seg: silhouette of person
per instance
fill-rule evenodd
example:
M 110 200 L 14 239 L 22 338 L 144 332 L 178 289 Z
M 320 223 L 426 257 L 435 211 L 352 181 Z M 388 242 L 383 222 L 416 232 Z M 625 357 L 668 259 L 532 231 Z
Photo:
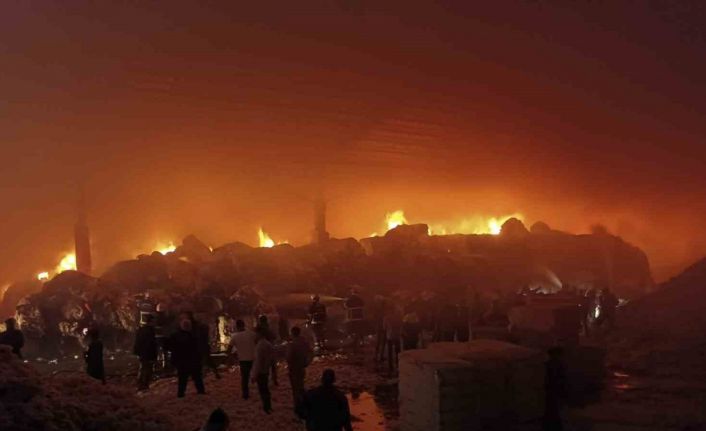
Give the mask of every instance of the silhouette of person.
M 562 431 L 561 408 L 567 393 L 566 386 L 566 379 L 562 356 L 563 354 L 562 349 L 557 347 L 548 350 L 549 358 L 546 365 L 545 386 L 545 412 L 543 420 L 543 429 L 546 431 Z
M 275 334 L 270 327 L 269 321 L 267 315 L 259 315 L 258 322 L 256 329 L 256 332 L 261 332 L 273 346 L 276 341 L 276 337 Z M 272 383 L 276 386 L 278 386 L 277 363 L 277 359 L 273 354 L 272 361 L 270 371 L 272 379 Z
M 348 400 L 342 392 L 334 386 L 335 380 L 335 372 L 331 369 L 327 369 L 323 371 L 321 379 L 321 386 L 310 390 L 304 395 L 303 410 L 303 414 L 305 418 L 308 431 L 352 431 L 351 418 Z
M 210 334 L 210 328 L 208 324 L 201 322 L 195 318 L 193 312 L 186 312 L 185 314 L 192 323 L 192 330 L 197 339 L 199 352 L 202 358 L 202 363 L 212 370 L 216 378 L 220 379 L 221 377 L 216 366 L 211 357 Z
M 178 378 L 177 397 L 181 398 L 184 397 L 189 377 L 191 377 L 199 394 L 205 394 L 205 390 L 202 371 L 202 358 L 197 335 L 193 333 L 192 321 L 184 317 L 180 322 L 179 329 L 166 340 L 166 347 L 171 352 L 172 364 L 176 368 Z
M 274 348 L 268 339 L 264 329 L 260 328 L 257 332 L 257 342 L 255 352 L 255 357 L 252 372 L 252 381 L 257 384 L 264 411 L 268 414 L 272 412 L 271 401 L 271 394 L 269 388 L 269 372 L 274 361 Z
M 387 346 L 388 364 L 389 371 L 391 374 L 397 365 L 397 357 L 400 351 L 401 344 L 402 318 L 399 311 L 394 308 L 385 316 L 383 325 L 386 333 Z
M 325 325 L 327 321 L 327 310 L 325 305 L 320 302 L 320 298 L 317 294 L 311 297 L 312 302 L 309 308 L 309 323 L 316 336 L 316 344 L 320 349 L 324 349 L 325 337 Z
M 151 382 L 155 363 L 157 359 L 158 351 L 158 346 L 155 329 L 155 320 L 153 315 L 145 315 L 145 325 L 140 327 L 136 334 L 133 353 L 139 357 L 140 365 L 138 373 L 138 390 L 148 390 Z
M 12 348 L 12 352 L 20 358 L 22 358 L 21 350 L 24 345 L 24 336 L 21 330 L 16 328 L 17 324 L 16 320 L 13 318 L 9 318 L 5 320 L 6 330 L 0 334 L 0 344 L 7 345 Z
M 216 408 L 218 409 L 213 410 L 204 426 L 194 431 L 227 431 L 230 425 L 230 421 L 228 415 L 220 408 Z
M 92 328 L 86 333 L 90 341 L 88 349 L 84 353 L 84 357 L 86 365 L 87 374 L 96 379 L 101 380 L 104 385 L 106 383 L 103 358 L 103 346 L 98 329 Z
M 302 402 L 305 390 L 304 383 L 307 368 L 313 359 L 313 352 L 311 347 L 304 337 L 302 337 L 300 328 L 295 326 L 291 330 L 292 342 L 288 345 L 287 354 L 287 361 L 295 411 L 298 412 Z

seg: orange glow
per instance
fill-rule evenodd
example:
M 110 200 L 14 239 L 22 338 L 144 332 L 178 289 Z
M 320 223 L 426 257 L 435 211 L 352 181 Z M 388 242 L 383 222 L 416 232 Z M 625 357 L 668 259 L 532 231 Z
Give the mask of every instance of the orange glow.
M 409 224 L 408 223 L 403 210 L 397 210 L 386 214 L 386 222 L 387 230 L 391 230 L 401 225 Z
M 513 214 L 495 217 L 481 216 L 473 216 L 464 218 L 458 221 L 454 221 L 442 223 L 435 223 L 429 224 L 428 234 L 433 235 L 468 234 L 482 234 L 499 235 L 502 229 L 502 225 L 509 219 L 514 217 L 524 222 L 524 215 L 517 213 Z M 409 223 L 403 210 L 397 210 L 395 211 L 386 213 L 385 219 L 385 223 L 387 230 Z M 371 237 L 381 235 L 374 232 Z
M 259 243 L 259 247 L 270 248 L 274 247 L 276 245 L 282 244 L 286 244 L 287 240 L 275 243 L 275 241 L 261 228 L 259 228 L 258 233 Z
M 459 234 L 482 234 L 499 235 L 502 229 L 502 225 L 509 219 L 514 217 L 524 222 L 524 215 L 517 213 L 508 215 L 495 217 L 474 216 L 462 219 L 457 222 L 430 225 L 430 233 L 436 235 Z
M 57 274 L 61 273 L 65 271 L 76 270 L 77 266 L 76 255 L 73 253 L 69 253 L 64 256 L 55 270 Z
M 155 250 L 163 255 L 176 251 L 176 247 L 173 242 L 170 241 L 168 244 L 158 244 L 155 248 Z

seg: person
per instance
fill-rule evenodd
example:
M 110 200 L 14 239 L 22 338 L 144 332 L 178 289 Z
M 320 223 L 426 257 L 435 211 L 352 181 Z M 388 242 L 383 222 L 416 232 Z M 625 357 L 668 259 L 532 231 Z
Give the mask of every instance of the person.
M 226 431 L 229 429 L 230 421 L 228 415 L 219 407 L 212 411 L 205 425 L 201 428 L 194 431 Z
M 394 309 L 384 318 L 384 325 L 387 344 L 388 368 L 391 374 L 396 367 L 397 361 L 397 356 L 400 350 L 400 341 L 402 325 L 402 319 L 398 310 Z
M 304 393 L 304 381 L 306 373 L 306 369 L 310 364 L 313 358 L 313 352 L 311 347 L 304 337 L 301 336 L 301 329 L 296 326 L 291 329 L 291 337 L 292 341 L 288 345 L 286 357 L 289 372 L 289 376 L 292 389 L 293 401 L 295 412 L 298 412 L 301 405 Z
M 349 296 L 344 303 L 344 307 L 346 311 L 346 324 L 347 332 L 353 337 L 353 348 L 354 352 L 357 352 L 360 346 L 364 329 L 364 310 L 365 302 L 357 293 L 356 289 L 351 289 Z
M 264 314 L 259 316 L 258 321 L 256 328 L 256 332 L 261 331 L 270 343 L 274 346 L 276 339 L 275 333 L 271 330 L 268 317 Z M 273 385 L 278 386 L 277 362 L 277 358 L 273 355 L 273 359 L 270 371 L 271 376 Z
M 592 314 L 594 310 L 594 300 L 592 292 L 590 289 L 587 289 L 582 296 L 581 294 L 579 300 L 580 315 L 581 321 L 584 331 L 584 335 L 587 337 L 591 336 L 590 329 Z
M 417 349 L 419 342 L 419 336 L 421 332 L 421 327 L 419 318 L 416 312 L 412 310 L 408 310 L 402 321 L 401 334 L 403 350 L 408 350 Z
M 140 364 L 138 372 L 138 391 L 148 390 L 152 377 L 155 363 L 158 353 L 158 346 L 155 329 L 155 319 L 153 315 L 145 315 L 145 324 L 138 329 L 135 340 L 133 352 L 139 358 Z
M 255 350 L 255 356 L 252 371 L 252 381 L 257 384 L 264 412 L 268 414 L 272 413 L 271 400 L 271 396 L 269 388 L 269 372 L 274 361 L 274 349 L 268 338 L 266 333 L 263 328 L 258 328 L 257 333 L 257 342 Z
M 307 391 L 304 396 L 303 409 L 303 414 L 306 421 L 306 426 L 308 431 L 352 431 L 351 416 L 348 401 L 344 394 L 340 390 L 335 387 L 335 372 L 331 369 L 324 369 L 321 379 L 321 386 Z
M 98 329 L 94 328 L 88 330 L 87 335 L 90 341 L 88 349 L 84 353 L 84 357 L 86 364 L 86 370 L 88 375 L 96 379 L 101 380 L 104 385 L 106 383 L 103 358 L 103 346 Z
M 310 324 L 316 336 L 316 344 L 320 349 L 324 349 L 325 330 L 325 326 L 327 319 L 327 313 L 326 306 L 320 302 L 320 298 L 317 294 L 312 297 L 312 303 L 309 308 L 309 314 Z
M 178 377 L 177 398 L 183 398 L 184 396 L 189 377 L 191 377 L 197 390 L 197 394 L 205 394 L 205 390 L 202 372 L 202 357 L 197 336 L 194 333 L 191 320 L 187 318 L 182 318 L 179 324 L 179 329 L 166 340 L 166 347 L 171 353 L 172 364 L 176 368 Z
M 247 400 L 249 397 L 249 384 L 251 372 L 255 355 L 255 348 L 256 336 L 255 332 L 246 329 L 244 320 L 237 319 L 236 324 L 236 332 L 231 338 L 231 352 L 234 348 L 237 353 L 240 368 L 241 380 L 241 388 L 242 398 Z
M 374 358 L 375 362 L 382 362 L 385 360 L 386 338 L 384 324 L 384 319 L 387 313 L 387 304 L 385 299 L 381 299 L 377 307 L 375 307 L 373 316 L 376 332 L 375 356 Z
M 561 411 L 562 405 L 567 393 L 567 384 L 562 357 L 563 353 L 560 347 L 550 348 L 548 352 L 549 359 L 546 364 L 545 383 L 545 413 L 543 419 L 543 429 L 546 431 L 562 431 Z
M 5 322 L 6 330 L 0 334 L 0 344 L 7 345 L 12 348 L 12 352 L 20 358 L 22 358 L 21 350 L 24 345 L 24 336 L 21 330 L 17 329 L 17 321 L 13 318 L 8 318 Z
M 617 306 L 619 305 L 619 301 L 617 297 L 609 288 L 605 288 L 602 293 L 600 299 L 601 315 L 601 327 L 605 323 L 609 330 L 613 328 L 615 321 L 615 317 Z
M 197 339 L 199 352 L 202 358 L 202 363 L 206 365 L 210 369 L 211 369 L 217 379 L 221 379 L 220 374 L 211 356 L 210 335 L 210 328 L 208 324 L 197 321 L 192 311 L 186 313 L 186 315 L 192 323 L 192 329 Z

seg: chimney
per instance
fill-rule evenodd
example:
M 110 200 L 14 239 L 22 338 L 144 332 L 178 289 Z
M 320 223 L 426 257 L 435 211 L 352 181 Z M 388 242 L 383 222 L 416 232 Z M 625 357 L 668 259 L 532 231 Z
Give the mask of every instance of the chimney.
M 87 223 L 86 206 L 84 188 L 82 184 L 79 187 L 79 198 L 77 212 L 78 214 L 77 221 L 74 228 L 75 250 L 77 270 L 87 275 L 91 275 L 92 271 L 92 264 L 90 244 L 90 235 Z

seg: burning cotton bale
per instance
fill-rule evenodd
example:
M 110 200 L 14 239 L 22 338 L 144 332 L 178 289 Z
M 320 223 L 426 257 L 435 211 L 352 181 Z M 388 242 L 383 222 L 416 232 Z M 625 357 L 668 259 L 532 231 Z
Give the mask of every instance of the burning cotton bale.
M 400 356 L 400 373 L 399 390 L 401 431 L 466 430 L 481 430 L 493 423 L 496 428 L 500 421 L 505 421 L 506 429 L 512 429 L 518 425 L 539 419 L 544 412 L 545 355 L 539 351 L 497 341 L 480 340 L 467 343 L 434 343 L 428 349 L 405 351 Z
M 33 280 L 29 281 L 19 282 L 11 284 L 4 289 L 0 288 L 0 316 L 9 316 L 15 313 L 15 308 L 22 298 L 38 292 L 42 289 L 43 283 L 38 280 Z
M 212 258 L 212 251 L 208 246 L 193 235 L 189 235 L 182 240 L 182 245 L 178 247 L 175 253 L 178 256 L 187 258 L 191 262 L 197 264 L 205 262 Z

